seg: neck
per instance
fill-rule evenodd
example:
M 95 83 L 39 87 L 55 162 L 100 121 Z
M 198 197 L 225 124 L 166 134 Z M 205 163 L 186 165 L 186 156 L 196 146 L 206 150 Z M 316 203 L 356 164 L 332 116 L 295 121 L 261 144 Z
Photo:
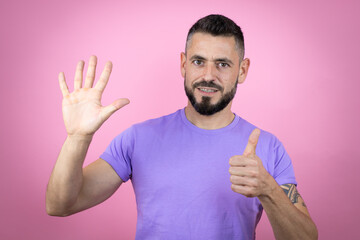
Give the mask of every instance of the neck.
M 234 120 L 235 116 L 231 111 L 231 102 L 222 110 L 212 115 L 208 116 L 199 114 L 193 107 L 191 103 L 189 101 L 188 104 L 186 108 L 185 109 L 185 114 L 187 118 L 191 123 L 200 128 L 210 130 L 217 129 L 225 127 L 231 123 Z

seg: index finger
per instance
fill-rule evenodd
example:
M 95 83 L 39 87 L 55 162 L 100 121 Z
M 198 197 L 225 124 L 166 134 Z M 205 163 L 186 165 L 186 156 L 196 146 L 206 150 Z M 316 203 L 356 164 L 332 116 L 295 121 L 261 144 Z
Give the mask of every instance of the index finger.
M 104 69 L 101 75 L 99 80 L 98 81 L 95 86 L 95 88 L 102 92 L 103 92 L 106 86 L 110 76 L 112 69 L 112 62 L 110 61 L 108 61 L 105 65 Z
M 229 160 L 229 165 L 232 166 L 243 167 L 252 166 L 256 166 L 256 162 L 254 162 L 254 159 L 248 158 L 244 156 L 239 155 L 237 156 L 232 156 Z
M 68 87 L 66 83 L 64 73 L 62 72 L 60 72 L 58 77 L 59 79 L 60 90 L 61 90 L 63 97 L 67 96 L 69 93 Z

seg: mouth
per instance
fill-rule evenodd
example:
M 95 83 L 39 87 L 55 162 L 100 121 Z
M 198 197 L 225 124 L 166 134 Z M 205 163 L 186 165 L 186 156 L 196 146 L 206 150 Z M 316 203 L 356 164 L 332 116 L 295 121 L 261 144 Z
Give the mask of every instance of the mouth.
M 211 95 L 217 92 L 218 92 L 218 90 L 214 88 L 200 87 L 198 88 L 197 88 L 200 92 L 207 95 Z

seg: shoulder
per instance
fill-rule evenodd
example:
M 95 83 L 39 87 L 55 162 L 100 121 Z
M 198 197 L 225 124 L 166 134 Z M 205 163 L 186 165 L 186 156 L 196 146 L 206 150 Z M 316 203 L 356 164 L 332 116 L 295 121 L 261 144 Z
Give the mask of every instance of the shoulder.
M 137 123 L 132 125 L 120 133 L 112 140 L 115 145 L 134 145 L 135 141 L 143 139 L 149 139 L 146 141 L 150 141 L 156 136 L 163 133 L 165 128 L 168 129 L 170 125 L 175 123 L 173 122 L 180 122 L 176 119 L 180 118 L 180 110 L 167 115 Z
M 149 119 L 142 122 L 136 123 L 132 125 L 117 135 L 116 138 L 129 137 L 133 137 L 139 133 L 147 132 L 152 131 L 156 131 L 162 128 L 166 127 L 170 124 L 176 122 L 178 122 L 181 117 L 181 115 L 180 111 L 182 110 L 177 110 L 176 112 L 156 118 L 152 119 Z
M 180 118 L 180 111 L 182 110 L 178 110 L 175 112 L 170 114 L 155 118 L 151 119 L 135 124 L 133 125 L 140 128 L 143 127 L 153 126 L 160 125 L 166 123 L 171 122 L 177 119 L 178 118 Z
M 134 138 L 136 138 L 140 136 L 146 137 L 148 138 L 154 135 L 159 133 L 164 132 L 164 129 L 169 129 L 173 128 L 173 130 L 180 121 L 181 123 L 181 110 L 176 111 L 176 112 L 156 118 L 147 120 L 145 121 L 134 124 L 120 134 L 119 135 L 119 136 L 123 135 L 130 136 Z
M 240 117 L 237 130 L 241 132 L 241 137 L 239 137 L 243 146 L 245 147 L 248 141 L 248 139 L 252 131 L 256 128 L 260 129 L 260 134 L 256 150 L 257 155 L 262 157 L 264 160 L 272 162 L 275 164 L 280 159 L 284 157 L 288 157 L 284 146 L 277 136 L 275 136 L 272 132 L 263 129 L 259 127 Z
M 154 128 L 161 128 L 171 123 L 173 123 L 179 119 L 180 119 L 180 111 L 182 110 L 177 110 L 176 112 L 166 115 L 152 119 L 147 120 L 139 123 L 134 124 L 131 128 L 135 129 L 136 130 L 144 130 Z
M 280 142 L 278 138 L 272 133 L 269 131 L 263 129 L 258 126 L 254 125 L 256 124 L 251 123 L 243 118 L 238 116 L 239 118 L 239 123 L 238 121 L 239 128 L 238 128 L 247 139 L 255 128 L 261 129 L 259 130 L 261 131 L 258 144 L 272 147 L 276 147 Z

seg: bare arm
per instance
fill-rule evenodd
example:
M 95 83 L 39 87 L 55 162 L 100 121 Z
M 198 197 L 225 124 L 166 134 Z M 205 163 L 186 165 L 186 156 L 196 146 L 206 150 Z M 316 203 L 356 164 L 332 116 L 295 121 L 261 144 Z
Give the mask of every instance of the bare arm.
M 46 210 L 49 215 L 58 216 L 67 216 L 94 206 L 104 201 L 114 193 L 122 183 L 121 179 L 109 164 L 100 158 L 83 169 L 83 163 L 90 141 L 87 139 L 80 139 L 68 137 L 65 141 L 56 163 L 49 181 L 46 197 Z
M 294 184 L 285 184 L 280 187 L 273 178 L 273 184 L 272 191 L 266 195 L 258 197 L 270 221 L 274 234 L 277 240 L 284 239 L 318 239 L 318 234 L 316 226 L 312 220 L 307 209 L 304 201 L 298 192 Z
M 62 104 L 63 116 L 68 136 L 65 141 L 59 155 L 49 181 L 46 194 L 46 209 L 49 215 L 66 216 L 86 209 L 100 203 L 112 195 L 121 184 L 122 181 L 110 165 L 101 159 L 98 160 L 83 169 L 83 165 L 86 154 L 94 134 L 107 119 L 116 111 L 125 105 L 129 103 L 129 99 L 118 99 L 108 106 L 104 107 L 101 104 L 101 97 L 109 78 L 111 72 L 112 66 L 111 62 L 107 62 L 98 82 L 93 88 L 97 58 L 93 55 L 90 60 L 84 87 L 82 87 L 82 83 L 84 62 L 80 61 L 77 67 L 74 83 L 74 91 L 70 94 L 65 79 L 64 74 L 60 72 L 59 79 L 60 88 L 63 94 L 63 100 Z

